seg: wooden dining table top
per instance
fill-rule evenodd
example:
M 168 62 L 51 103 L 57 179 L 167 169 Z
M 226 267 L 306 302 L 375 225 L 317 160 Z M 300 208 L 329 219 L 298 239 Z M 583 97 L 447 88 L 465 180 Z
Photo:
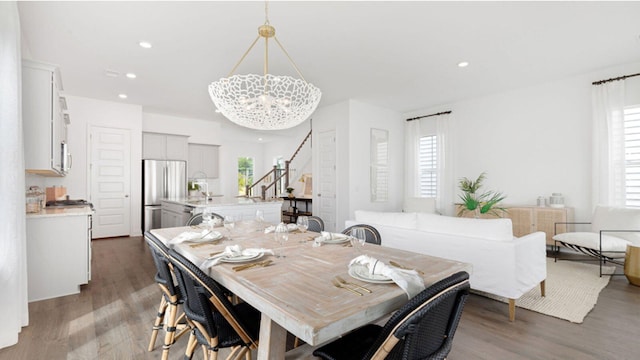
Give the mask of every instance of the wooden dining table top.
M 223 228 L 214 229 L 226 236 L 221 240 L 203 243 L 185 242 L 174 245 L 174 249 L 199 266 L 210 255 L 224 250 L 227 246 L 239 244 L 243 249 L 254 248 L 272 249 L 277 253 L 282 249 L 286 257 L 280 258 L 265 254 L 260 260 L 272 260 L 271 265 L 264 267 L 259 266 L 240 271 L 232 270 L 239 263 L 221 263 L 204 270 L 215 280 L 261 312 L 262 316 L 258 354 L 258 359 L 277 359 L 284 358 L 287 330 L 309 345 L 318 345 L 389 314 L 408 301 L 407 294 L 394 283 L 371 283 L 352 278 L 348 272 L 349 261 L 363 253 L 386 263 L 393 261 L 405 267 L 419 270 L 426 287 L 459 271 L 471 271 L 471 265 L 464 263 L 376 245 L 367 244 L 359 251 L 345 244 L 323 244 L 317 248 L 313 246 L 314 240 L 320 233 L 292 231 L 284 247 L 275 241 L 273 233 L 265 234 L 261 227 L 257 229 L 245 226 L 244 231 L 238 230 L 231 234 L 232 240 L 227 240 L 227 231 Z M 153 229 L 152 233 L 165 243 L 186 231 L 202 231 L 188 227 Z M 346 289 L 337 287 L 331 282 L 337 275 L 372 292 L 353 287 L 362 296 Z

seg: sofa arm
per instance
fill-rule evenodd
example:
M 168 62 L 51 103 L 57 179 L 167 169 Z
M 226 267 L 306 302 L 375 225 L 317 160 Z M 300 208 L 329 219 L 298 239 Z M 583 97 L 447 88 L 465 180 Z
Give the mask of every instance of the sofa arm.
M 528 288 L 532 284 L 540 282 L 546 278 L 546 234 L 543 232 L 536 232 L 514 239 L 515 245 L 516 270 L 518 274 L 517 278 L 520 283 L 525 284 Z

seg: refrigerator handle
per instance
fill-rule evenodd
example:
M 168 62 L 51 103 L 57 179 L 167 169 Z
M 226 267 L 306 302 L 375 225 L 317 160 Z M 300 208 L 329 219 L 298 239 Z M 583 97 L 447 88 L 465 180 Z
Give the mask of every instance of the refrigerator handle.
M 166 165 L 165 166 L 163 169 L 163 196 L 164 198 L 168 198 L 168 169 Z

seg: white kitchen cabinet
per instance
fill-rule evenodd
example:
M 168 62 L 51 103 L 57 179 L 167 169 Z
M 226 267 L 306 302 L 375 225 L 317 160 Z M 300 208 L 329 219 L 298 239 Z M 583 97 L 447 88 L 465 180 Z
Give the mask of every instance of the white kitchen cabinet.
M 78 293 L 80 292 L 80 285 L 87 284 L 90 279 L 91 265 L 91 215 L 82 214 L 51 216 L 27 216 L 26 222 L 27 228 L 27 256 L 28 298 L 29 302 L 41 300 Z
M 188 146 L 188 177 L 191 179 L 203 177 L 203 173 L 207 176 L 205 177 L 214 179 L 219 177 L 219 146 L 215 145 L 195 144 L 190 143 Z
M 68 170 L 70 162 L 67 146 L 67 127 L 69 117 L 66 113 L 66 100 L 59 94 L 63 89 L 59 69 L 54 65 L 25 60 L 22 61 L 22 101 L 24 132 L 25 166 L 26 172 L 48 176 L 64 176 Z
M 146 132 L 143 133 L 143 159 L 168 160 L 188 160 L 188 136 L 166 134 Z

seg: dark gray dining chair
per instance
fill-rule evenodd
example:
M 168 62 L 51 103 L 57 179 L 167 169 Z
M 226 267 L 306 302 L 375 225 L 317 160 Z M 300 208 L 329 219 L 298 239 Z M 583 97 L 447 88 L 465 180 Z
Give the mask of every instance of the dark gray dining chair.
M 432 285 L 411 299 L 395 313 L 391 317 L 383 327 L 373 324 L 366 325 L 347 334 L 332 342 L 322 346 L 313 352 L 314 356 L 327 360 L 403 359 L 409 360 L 428 359 L 445 359 L 451 349 L 454 335 L 461 317 L 463 308 L 469 293 L 469 274 L 465 272 L 459 272 Z
M 161 290 L 162 296 L 152 330 L 148 350 L 153 352 L 159 331 L 165 327 L 166 330 L 162 356 L 163 360 L 168 359 L 169 354 L 169 350 L 172 344 L 190 329 L 186 324 L 182 324 L 184 317 L 184 313 L 178 315 L 179 306 L 183 303 L 184 299 L 177 283 L 174 282 L 174 277 L 173 272 L 169 263 L 169 249 L 157 238 L 149 232 L 144 232 L 144 238 L 151 252 L 157 271 L 155 276 L 155 280 Z M 165 320 L 165 315 L 168 309 L 168 313 Z
M 260 324 L 260 312 L 245 302 L 234 304 L 229 300 L 224 288 L 185 257 L 171 249 L 168 254 L 178 281 L 185 295 L 183 309 L 189 322 L 193 326 L 185 352 L 184 359 L 191 359 L 198 344 L 202 346 L 205 359 L 216 359 L 218 350 L 222 348 L 231 348 L 231 353 L 228 358 L 239 359 L 243 357 L 250 359 L 252 350 L 257 350 Z
M 372 244 L 381 245 L 381 236 L 375 227 L 365 224 L 357 224 L 346 228 L 341 232 L 346 235 L 351 236 L 354 228 L 363 228 L 365 231 L 365 238 L 366 242 Z
M 323 220 L 319 217 L 315 216 L 308 216 L 308 220 L 309 224 L 307 231 L 319 232 L 324 231 L 324 224 Z
M 200 213 L 195 215 L 190 219 L 189 220 L 186 225 L 189 226 L 201 224 L 203 220 L 203 216 L 202 213 Z M 212 214 L 212 218 L 216 219 L 220 219 L 220 221 L 223 221 L 224 219 L 222 216 L 216 213 L 210 213 Z

